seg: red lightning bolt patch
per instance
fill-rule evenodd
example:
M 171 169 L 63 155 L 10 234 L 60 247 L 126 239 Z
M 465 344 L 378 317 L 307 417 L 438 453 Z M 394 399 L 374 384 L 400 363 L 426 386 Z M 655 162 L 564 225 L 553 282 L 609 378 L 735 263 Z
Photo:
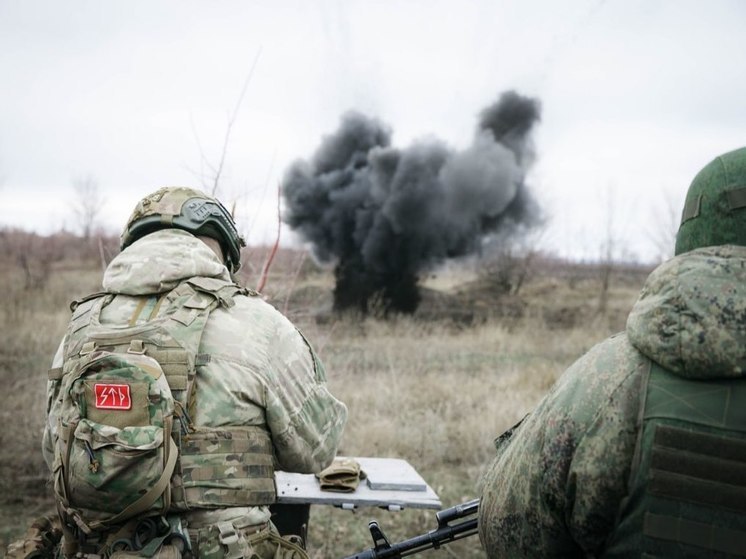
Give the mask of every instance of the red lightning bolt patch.
M 130 392 L 130 386 L 126 384 L 94 384 L 95 400 L 95 407 L 98 409 L 121 410 L 127 410 L 131 409 L 132 404 Z

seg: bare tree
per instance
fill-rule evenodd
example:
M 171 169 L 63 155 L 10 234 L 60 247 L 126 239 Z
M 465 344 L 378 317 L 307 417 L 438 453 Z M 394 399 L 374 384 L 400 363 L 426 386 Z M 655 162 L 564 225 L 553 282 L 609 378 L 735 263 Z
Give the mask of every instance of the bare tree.
M 74 210 L 82 235 L 85 240 L 90 240 L 97 225 L 101 211 L 105 203 L 97 181 L 90 174 L 85 177 L 76 179 L 73 183 L 73 187 L 75 192 Z
M 612 276 L 615 270 L 619 247 L 620 242 L 616 219 L 618 209 L 615 203 L 615 193 L 613 188 L 610 184 L 605 191 L 604 202 L 605 206 L 604 233 L 600 240 L 599 251 L 599 261 L 598 268 L 600 284 L 600 289 L 598 305 L 598 313 L 602 316 L 606 314 L 608 306 L 610 285 Z
M 681 210 L 680 210 L 681 204 L 675 200 L 675 196 L 673 192 L 669 190 L 661 190 L 660 205 L 653 208 L 653 212 L 651 216 L 652 226 L 646 231 L 658 253 L 658 260 L 663 261 L 674 255 L 676 237 L 680 223 Z
M 280 210 L 281 200 L 281 188 L 278 184 L 277 193 L 277 228 L 275 241 L 268 254 L 262 269 L 261 275 L 256 290 L 260 294 L 266 285 L 270 269 L 279 247 L 281 230 L 281 214 Z
M 210 163 L 205 154 L 193 121 L 190 116 L 191 127 L 200 152 L 201 166 L 206 166 L 212 175 L 209 182 L 205 180 L 204 173 L 200 173 L 203 189 L 210 192 L 211 195 L 217 196 L 224 168 L 232 131 L 236 121 L 247 90 L 252 78 L 261 52 L 261 47 L 255 56 L 252 65 L 244 82 L 239 96 L 233 111 L 229 114 L 221 152 L 217 164 Z

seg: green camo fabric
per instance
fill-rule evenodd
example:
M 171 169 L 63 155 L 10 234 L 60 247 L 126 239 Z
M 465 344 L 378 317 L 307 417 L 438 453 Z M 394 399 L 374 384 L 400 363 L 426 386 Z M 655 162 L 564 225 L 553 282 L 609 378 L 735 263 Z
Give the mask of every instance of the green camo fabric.
M 708 247 L 684 253 L 659 266 L 649 277 L 628 319 L 626 331 L 598 344 L 573 364 L 562 376 L 536 408 L 510 436 L 498 439 L 497 455 L 481 481 L 482 498 L 479 520 L 480 539 L 489 557 L 603 557 L 607 539 L 612 535 L 621 501 L 625 497 L 635 447 L 643 377 L 654 360 L 682 378 L 710 380 L 731 379 L 740 382 L 746 374 L 746 248 L 738 246 Z
M 265 477 L 276 467 L 289 471 L 307 473 L 318 472 L 329 464 L 335 456 L 347 417 L 347 408 L 328 391 L 324 369 L 307 341 L 289 321 L 258 296 L 237 296 L 212 311 L 202 333 L 198 351 L 202 358 L 197 365 L 192 394 L 185 406 L 189 409 L 192 424 L 197 431 L 208 433 L 202 447 L 198 437 L 189 440 L 196 453 L 208 448 L 221 460 L 234 458 L 235 448 L 244 448 L 247 454 L 268 456 L 267 462 L 234 465 L 232 478 Z M 188 232 L 166 228 L 137 240 L 114 259 L 104 274 L 103 287 L 110 295 L 99 316 L 102 325 L 126 324 L 137 314 L 136 327 L 168 306 L 160 298 L 187 280 L 197 286 L 213 288 L 231 284 L 229 273 L 210 248 Z M 174 500 L 195 498 L 194 486 L 204 485 L 215 465 L 207 460 L 185 459 L 191 446 L 183 445 L 183 470 L 176 478 Z M 48 416 L 43 445 L 45 458 L 51 469 L 59 412 L 59 380 L 52 379 L 48 388 Z M 179 384 L 175 371 L 179 370 L 180 352 L 168 350 L 164 370 L 178 399 L 183 397 L 184 383 Z M 218 490 L 201 493 L 200 507 L 226 506 L 224 496 Z M 76 315 L 91 311 L 97 300 L 82 302 L 75 310 Z M 259 506 L 260 514 L 252 515 L 258 521 L 270 519 L 268 509 Z M 53 369 L 62 366 L 62 346 L 53 362 Z M 233 487 L 232 496 L 240 496 L 241 487 Z M 231 502 L 229 506 L 252 504 L 246 502 Z M 69 332 L 63 344 L 76 335 Z M 202 305 L 197 297 L 195 308 Z

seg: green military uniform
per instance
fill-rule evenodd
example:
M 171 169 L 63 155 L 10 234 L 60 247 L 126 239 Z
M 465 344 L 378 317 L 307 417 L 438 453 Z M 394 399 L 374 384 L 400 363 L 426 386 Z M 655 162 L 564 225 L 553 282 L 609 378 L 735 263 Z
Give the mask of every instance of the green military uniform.
M 126 241 L 124 250 L 109 264 L 102 281 L 105 295 L 81 301 L 75 308 L 70 328 L 55 357 L 48 387 L 48 416 L 43 443 L 44 457 L 54 475 L 61 514 L 69 526 L 62 543 L 73 532 L 84 542 L 90 538 L 100 547 L 118 518 L 125 520 L 120 540 L 130 541 L 127 526 L 136 527 L 138 516 L 99 513 L 104 499 L 116 512 L 117 486 L 131 487 L 137 468 L 124 465 L 111 481 L 101 476 L 108 463 L 110 472 L 118 471 L 118 451 L 108 451 L 113 440 L 121 449 L 137 448 L 124 439 L 130 431 L 141 437 L 151 427 L 127 429 L 121 418 L 138 413 L 136 388 L 126 388 L 126 406 L 95 411 L 101 401 L 115 394 L 95 391 L 115 389 L 110 378 L 102 378 L 100 363 L 127 359 L 117 373 L 123 378 L 139 365 L 153 376 L 146 406 L 161 401 L 163 421 L 153 426 L 165 433 L 148 448 L 164 448 L 161 477 L 170 479 L 166 492 L 160 484 L 147 505 L 132 505 L 128 511 L 147 510 L 146 516 L 163 516 L 189 538 L 195 557 L 240 557 L 254 551 L 262 557 L 274 557 L 278 536 L 270 521 L 269 505 L 274 499 L 273 469 L 312 474 L 328 466 L 335 456 L 347 415 L 346 407 L 327 390 L 324 369 L 308 342 L 286 318 L 256 295 L 235 285 L 226 266 L 211 248 L 186 229 L 209 213 L 198 203 L 192 216 L 175 204 L 173 228 L 160 218 L 142 217 L 142 202 L 134 215 L 149 227 Z M 94 416 L 69 420 L 65 397 L 76 394 Z M 235 271 L 240 263 L 237 247 L 221 242 L 228 266 Z M 120 349 L 111 341 L 119 329 L 142 334 Z M 85 487 L 86 479 L 99 488 L 91 493 L 66 494 L 71 487 Z M 73 378 L 81 374 L 82 363 L 89 368 L 89 379 L 78 388 Z M 209 204 L 224 230 L 232 221 Z M 160 321 L 165 325 L 150 333 L 148 325 Z M 297 549 L 282 542 L 289 558 Z M 71 473 L 86 478 L 81 482 L 69 479 Z M 96 553 L 95 546 L 83 546 L 85 553 Z M 197 233 L 222 238 L 211 231 Z M 100 350 L 119 351 L 113 357 Z M 187 199 L 199 192 L 186 190 Z M 184 189 L 170 189 L 182 197 Z
M 746 189 L 746 150 L 737 150 L 713 161 L 695 179 L 689 193 L 677 242 L 677 255 L 650 274 L 628 318 L 625 331 L 599 344 L 571 366 L 536 408 L 514 431 L 496 440 L 497 455 L 483 479 L 479 521 L 480 540 L 490 557 L 746 557 L 746 360 L 746 234 L 746 215 L 743 211 Z

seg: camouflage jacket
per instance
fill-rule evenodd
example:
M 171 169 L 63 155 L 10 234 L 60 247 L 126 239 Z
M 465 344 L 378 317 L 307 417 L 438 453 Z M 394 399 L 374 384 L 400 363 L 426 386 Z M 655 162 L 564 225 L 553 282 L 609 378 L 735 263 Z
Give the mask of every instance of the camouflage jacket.
M 275 467 L 287 471 L 306 473 L 318 472 L 330 464 L 336 453 L 347 417 L 347 408 L 328 391 L 323 367 L 305 338 L 284 316 L 257 296 L 238 296 L 231 308 L 219 307 L 210 314 L 201 340 L 199 352 L 211 355 L 209 362 L 199 368 L 195 385 L 196 408 L 192 418 L 196 426 L 213 427 L 236 426 L 265 426 L 273 439 Z M 126 324 L 143 296 L 169 291 L 185 279 L 195 277 L 212 277 L 230 281 L 229 272 L 206 244 L 190 234 L 176 229 L 167 229 L 143 237 L 119 254 L 108 266 L 102 281 L 105 292 L 120 294 L 101 312 L 102 323 Z M 43 442 L 45 460 L 51 469 L 54 456 L 54 437 L 59 400 L 51 381 L 48 392 L 47 420 Z M 256 510 L 257 523 L 268 520 L 268 511 Z M 54 360 L 53 367 L 60 367 L 62 359 L 62 344 Z
M 706 248 L 682 254 L 659 266 L 648 278 L 628 318 L 625 331 L 597 345 L 572 365 L 535 409 L 512 434 L 497 439 L 497 455 L 481 482 L 483 493 L 479 517 L 480 537 L 489 557 L 579 557 L 602 556 L 606 540 L 613 531 L 621 499 L 625 496 L 637 434 L 643 373 L 653 360 L 677 375 L 691 379 L 738 378 L 746 376 L 746 327 L 746 247 L 727 246 Z

